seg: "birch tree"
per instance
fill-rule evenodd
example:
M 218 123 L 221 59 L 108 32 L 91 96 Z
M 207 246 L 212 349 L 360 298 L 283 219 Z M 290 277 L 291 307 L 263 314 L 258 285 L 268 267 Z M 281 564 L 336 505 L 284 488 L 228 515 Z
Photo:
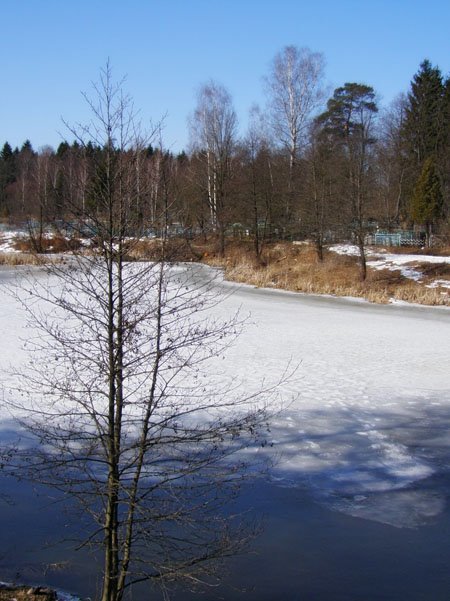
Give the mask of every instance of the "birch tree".
M 294 46 L 287 46 L 274 56 L 269 75 L 266 79 L 266 88 L 268 96 L 272 123 L 272 127 L 275 139 L 286 152 L 288 157 L 288 186 L 285 209 L 286 220 L 290 219 L 293 211 L 295 171 L 302 147 L 306 144 L 308 128 L 313 113 L 319 107 L 323 97 L 322 83 L 324 70 L 324 56 L 320 53 L 311 52 L 308 48 L 298 48 Z
M 191 123 L 191 142 L 193 150 L 201 153 L 204 157 L 204 180 L 206 188 L 212 228 L 218 233 L 219 247 L 219 252 L 223 256 L 225 252 L 225 232 L 227 224 L 227 213 L 230 190 L 229 186 L 232 175 L 232 167 L 233 153 L 236 143 L 237 119 L 229 92 L 221 85 L 211 80 L 209 83 L 202 86 L 198 94 L 197 105 Z

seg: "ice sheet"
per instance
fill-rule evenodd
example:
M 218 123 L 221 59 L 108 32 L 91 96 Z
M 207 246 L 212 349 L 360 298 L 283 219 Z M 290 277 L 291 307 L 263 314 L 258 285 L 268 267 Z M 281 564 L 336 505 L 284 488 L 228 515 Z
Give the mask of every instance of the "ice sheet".
M 272 290 L 263 290 L 223 282 L 219 285 L 228 293 L 215 311 L 219 317 L 228 317 L 237 310 L 247 318 L 246 327 L 220 364 L 220 371 L 249 390 L 260 388 L 262 382 L 275 381 L 288 364 L 299 364 L 295 376 L 283 385 L 284 407 L 274 407 L 268 445 L 251 451 L 270 455 L 275 463 L 270 477 L 280 486 L 296 486 L 308 489 L 317 501 L 339 511 L 401 527 L 417 526 L 438 514 L 444 506 L 447 493 L 435 478 L 448 470 L 450 455 L 449 417 L 450 413 L 449 355 L 450 309 L 440 309 L 376 306 L 337 299 L 328 299 Z M 3 394 L 13 382 L 6 372 L 9 364 L 19 365 L 26 360 L 21 340 L 27 333 L 24 314 L 17 301 L 6 293 L 5 282 L 13 276 L 10 269 L 0 271 L 0 322 L 2 326 L 0 361 Z M 0 429 L 11 426 L 9 413 L 3 406 L 0 412 Z M 197 270 L 197 277 L 204 277 L 207 267 L 178 267 Z

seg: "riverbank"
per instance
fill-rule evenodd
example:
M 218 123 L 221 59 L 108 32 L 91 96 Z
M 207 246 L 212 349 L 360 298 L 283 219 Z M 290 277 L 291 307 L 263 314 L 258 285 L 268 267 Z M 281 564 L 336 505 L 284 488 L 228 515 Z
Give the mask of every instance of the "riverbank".
M 248 240 L 228 240 L 225 257 L 216 252 L 216 243 L 214 239 L 199 239 L 193 240 L 170 238 L 164 246 L 165 258 L 170 262 L 200 262 L 222 269 L 227 280 L 263 288 L 274 288 L 305 293 L 360 298 L 375 303 L 385 303 L 405 302 L 433 306 L 450 306 L 450 249 L 393 248 L 367 247 L 367 278 L 361 282 L 358 249 L 350 244 L 330 245 L 323 250 L 323 260 L 319 261 L 314 246 L 307 242 L 291 242 L 281 241 L 266 243 L 258 257 L 255 253 L 254 241 Z M 7 235 L 3 233 L 0 237 L 0 265 L 37 264 L 48 257 L 70 252 L 92 252 L 95 247 L 95 240 L 66 240 L 59 236 L 45 237 L 45 254 L 34 254 L 30 240 L 22 236 Z M 129 240 L 129 258 L 133 260 L 158 259 L 161 253 L 161 241 L 157 239 L 146 239 L 139 241 Z
M 276 288 L 305 293 L 361 298 L 376 303 L 406 302 L 434 306 L 450 306 L 450 256 L 424 255 L 422 249 L 408 250 L 408 255 L 399 248 L 397 253 L 379 248 L 367 249 L 368 273 L 365 281 L 360 280 L 357 248 L 347 245 L 333 245 L 324 251 L 323 261 L 318 261 L 314 247 L 307 243 L 301 244 L 282 242 L 267 244 L 257 261 L 251 242 L 237 242 L 229 244 L 225 257 L 220 257 L 210 249 L 204 250 L 201 260 L 212 266 L 222 268 L 226 279 L 265 288 Z M 198 252 L 203 248 L 198 246 Z

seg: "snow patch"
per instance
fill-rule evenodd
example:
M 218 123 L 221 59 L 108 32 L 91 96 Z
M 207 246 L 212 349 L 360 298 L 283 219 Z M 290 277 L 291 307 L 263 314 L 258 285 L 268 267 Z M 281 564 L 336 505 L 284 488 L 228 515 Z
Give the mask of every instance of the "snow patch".
M 430 255 L 404 254 L 391 253 L 381 250 L 366 249 L 366 255 L 368 259 L 367 265 L 373 269 L 378 270 L 400 271 L 402 276 L 417 282 L 421 282 L 423 277 L 422 272 L 416 267 L 417 263 L 444 264 L 450 264 L 450 257 Z M 337 244 L 329 247 L 330 250 L 338 254 L 350 256 L 359 256 L 359 250 L 357 246 L 348 244 Z M 437 280 L 438 284 L 433 284 L 426 286 L 431 288 L 439 286 L 450 288 L 450 282 L 447 280 Z

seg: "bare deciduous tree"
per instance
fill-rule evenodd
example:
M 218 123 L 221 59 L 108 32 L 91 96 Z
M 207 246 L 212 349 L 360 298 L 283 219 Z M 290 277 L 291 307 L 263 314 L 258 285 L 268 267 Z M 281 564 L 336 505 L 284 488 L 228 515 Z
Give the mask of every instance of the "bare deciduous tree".
M 258 106 L 253 106 L 250 112 L 249 126 L 245 137 L 242 143 L 241 171 L 243 172 L 240 183 L 243 199 L 239 208 L 242 215 L 242 206 L 247 204 L 250 210 L 250 222 L 252 226 L 254 241 L 255 256 L 258 261 L 262 262 L 262 251 L 264 242 L 271 228 L 274 187 L 272 172 L 272 160 L 265 121 Z
M 380 141 L 377 151 L 377 162 L 378 184 L 377 189 L 380 199 L 379 214 L 383 216 L 383 221 L 388 228 L 397 227 L 401 221 L 406 219 L 406 182 L 408 158 L 407 148 L 402 137 L 402 130 L 406 112 L 406 99 L 405 95 L 399 95 L 382 114 L 380 126 Z
M 308 234 L 314 242 L 318 260 L 323 262 L 324 256 L 324 245 L 329 232 L 336 229 L 336 224 L 339 220 L 336 215 L 336 208 L 335 204 L 337 174 L 339 170 L 339 165 L 335 160 L 335 154 L 332 142 L 321 134 L 321 129 L 317 125 L 311 129 L 309 146 L 304 158 L 306 170 L 304 184 L 302 188 L 306 212 L 305 218 Z
M 17 416 L 40 444 L 29 449 L 21 448 L 13 464 L 34 479 L 54 487 L 80 502 L 89 530 L 84 544 L 103 550 L 102 601 L 121 601 L 126 590 L 137 582 L 148 581 L 160 584 L 165 597 L 170 584 L 181 579 L 191 585 L 213 581 L 217 561 L 237 552 L 248 540 L 249 532 L 227 516 L 220 508 L 246 475 L 246 456 L 236 453 L 260 437 L 268 419 L 262 398 L 244 394 L 236 382 L 208 378 L 213 363 L 227 347 L 241 324 L 235 316 L 223 323 L 208 316 L 208 308 L 218 302 L 205 277 L 193 268 L 187 271 L 169 265 L 165 260 L 165 242 L 162 238 L 160 260 L 152 262 L 130 262 L 128 258 L 137 239 L 128 237 L 140 218 L 135 209 L 143 188 L 136 186 L 136 161 L 141 145 L 135 145 L 135 126 L 128 99 L 122 95 L 121 87 L 114 85 L 108 64 L 96 89 L 97 97 L 89 103 L 94 114 L 93 124 L 79 132 L 80 145 L 90 141 L 98 146 L 96 180 L 83 214 L 77 213 L 95 232 L 95 243 L 89 254 L 73 255 L 68 262 L 47 267 L 48 278 L 30 281 L 27 308 L 40 333 L 32 346 L 38 368 L 27 374 L 26 403 L 14 405 Z

